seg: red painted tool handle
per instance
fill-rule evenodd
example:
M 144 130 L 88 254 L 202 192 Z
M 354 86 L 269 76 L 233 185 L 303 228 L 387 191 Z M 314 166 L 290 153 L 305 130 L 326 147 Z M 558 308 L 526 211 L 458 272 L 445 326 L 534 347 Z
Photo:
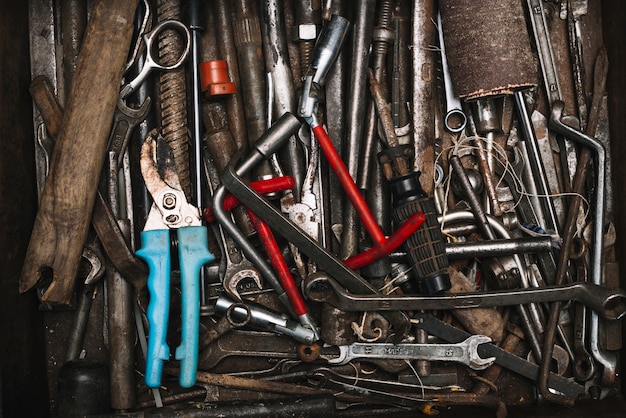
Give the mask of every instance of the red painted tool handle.
M 335 173 L 348 198 L 354 207 L 366 230 L 372 239 L 374 247 L 383 247 L 385 240 L 384 234 L 366 203 L 343 161 L 334 146 L 325 129 L 321 124 L 312 128 L 314 134 L 332 169 Z
M 288 266 L 283 257 L 281 251 L 269 226 L 261 219 L 256 216 L 251 210 L 247 209 L 248 214 L 252 222 L 258 233 L 258 235 L 265 247 L 271 263 L 278 275 L 282 286 L 290 301 L 295 313 L 299 316 L 307 315 L 307 307 L 294 281 Z
M 279 177 L 251 182 L 250 185 L 253 189 L 259 193 L 264 194 L 279 192 L 292 189 L 295 185 L 295 180 L 290 176 L 282 176 Z M 223 204 L 225 210 L 230 211 L 236 207 L 241 203 L 234 195 L 229 194 L 225 196 Z M 216 220 L 213 213 L 213 208 L 211 207 L 204 209 L 203 216 L 206 222 L 213 222 Z
M 425 221 L 427 216 L 422 212 L 416 212 L 405 222 L 387 239 L 381 247 L 375 247 L 346 259 L 344 263 L 351 269 L 358 269 L 370 264 L 386 256 L 403 244 L 405 240 L 409 238 Z

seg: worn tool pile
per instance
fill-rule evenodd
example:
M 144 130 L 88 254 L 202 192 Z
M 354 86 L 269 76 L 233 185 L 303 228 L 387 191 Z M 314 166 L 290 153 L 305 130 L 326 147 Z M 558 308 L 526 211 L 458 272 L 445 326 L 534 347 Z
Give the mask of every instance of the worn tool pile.
M 604 399 L 618 393 L 619 321 L 626 311 L 626 293 L 617 287 L 605 82 L 608 63 L 599 32 L 598 7 L 581 0 L 438 0 L 327 0 L 95 1 L 87 11 L 87 2 L 31 0 L 31 62 L 40 204 L 20 282 L 22 293 L 34 288 L 49 316 L 75 307 L 64 363 L 79 367 L 93 355 L 84 336 L 87 328 L 102 336 L 108 364 L 101 404 L 60 394 L 69 385 L 59 377 L 57 413 L 133 413 L 165 407 L 165 415 L 344 416 L 420 411 L 428 415 L 461 405 L 488 408 L 505 417 L 507 405 L 532 404 L 542 400 L 570 406 L 584 398 Z M 88 322 L 91 310 L 99 310 L 100 322 Z

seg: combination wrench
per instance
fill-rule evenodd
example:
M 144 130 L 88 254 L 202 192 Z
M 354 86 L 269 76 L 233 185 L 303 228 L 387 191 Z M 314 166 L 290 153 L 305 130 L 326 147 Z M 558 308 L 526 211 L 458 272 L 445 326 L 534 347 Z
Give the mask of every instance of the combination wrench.
M 233 298 L 240 301 L 241 299 L 238 288 L 240 283 L 247 279 L 251 279 L 260 290 L 262 287 L 262 279 L 260 273 L 248 259 L 239 250 L 232 238 L 223 232 L 223 228 L 219 225 L 219 236 L 223 252 L 222 252 L 225 264 L 223 280 L 222 280 L 224 291 Z
M 447 130 L 456 134 L 464 130 L 467 124 L 467 117 L 462 109 L 461 101 L 455 96 L 447 60 L 440 13 L 437 13 L 437 25 L 439 40 L 439 44 L 441 52 L 441 65 L 442 69 L 445 95 L 445 110 L 444 125 Z
M 606 171 L 606 151 L 602 143 L 596 139 L 567 126 L 563 121 L 564 113 L 564 102 L 554 102 L 550 122 L 550 128 L 572 140 L 589 147 L 595 155 L 596 194 L 594 205 L 593 243 L 590 278 L 591 283 L 600 286 L 604 284 L 604 272 L 603 268 L 604 248 L 605 203 Z M 602 381 L 607 384 L 611 384 L 615 381 L 617 370 L 617 358 L 615 354 L 604 350 L 600 347 L 599 334 L 600 322 L 598 312 L 592 312 L 589 320 L 590 347 L 591 353 L 595 359 L 603 368 Z
M 449 361 L 461 363 L 475 370 L 483 370 L 494 363 L 496 357 L 482 358 L 478 353 L 478 345 L 492 342 L 489 337 L 482 335 L 472 335 L 462 342 L 453 344 L 449 343 L 445 344 L 432 343 L 422 344 L 363 343 L 357 342 L 350 345 L 339 346 L 339 357 L 328 359 L 328 363 L 342 365 L 356 359 L 394 359 L 440 361 Z

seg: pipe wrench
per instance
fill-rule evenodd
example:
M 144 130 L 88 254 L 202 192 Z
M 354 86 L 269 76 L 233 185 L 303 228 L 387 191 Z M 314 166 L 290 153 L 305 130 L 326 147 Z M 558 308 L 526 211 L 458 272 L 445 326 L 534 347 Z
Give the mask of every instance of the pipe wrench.
M 145 381 L 147 386 L 152 388 L 160 386 L 163 362 L 169 359 L 169 348 L 166 341 L 169 306 L 171 258 L 170 249 L 170 229 L 176 229 L 176 234 L 181 277 L 182 305 L 182 327 L 181 344 L 176 350 L 176 359 L 180 361 L 180 385 L 186 388 L 195 385 L 198 356 L 199 320 L 200 311 L 199 288 L 199 277 L 202 266 L 216 257 L 208 251 L 206 227 L 202 225 L 199 209 L 188 203 L 180 185 L 174 164 L 173 153 L 160 134 L 153 130 L 142 144 L 140 165 L 145 184 L 153 199 L 153 204 L 141 235 L 142 247 L 136 252 L 137 256 L 146 261 L 149 267 L 148 286 L 150 297 L 147 313 L 149 324 L 148 350 L 146 357 Z

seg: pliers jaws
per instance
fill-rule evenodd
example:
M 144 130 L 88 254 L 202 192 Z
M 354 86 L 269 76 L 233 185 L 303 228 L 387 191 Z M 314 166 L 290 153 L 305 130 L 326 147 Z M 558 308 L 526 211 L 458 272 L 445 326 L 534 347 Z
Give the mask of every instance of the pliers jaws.
M 199 209 L 188 203 L 180 183 L 176 169 L 172 150 L 162 137 L 156 130 L 152 130 L 148 135 L 141 148 L 140 165 L 145 184 L 153 199 L 155 207 L 150 211 L 144 230 L 180 228 L 186 226 L 198 226 L 202 225 Z

